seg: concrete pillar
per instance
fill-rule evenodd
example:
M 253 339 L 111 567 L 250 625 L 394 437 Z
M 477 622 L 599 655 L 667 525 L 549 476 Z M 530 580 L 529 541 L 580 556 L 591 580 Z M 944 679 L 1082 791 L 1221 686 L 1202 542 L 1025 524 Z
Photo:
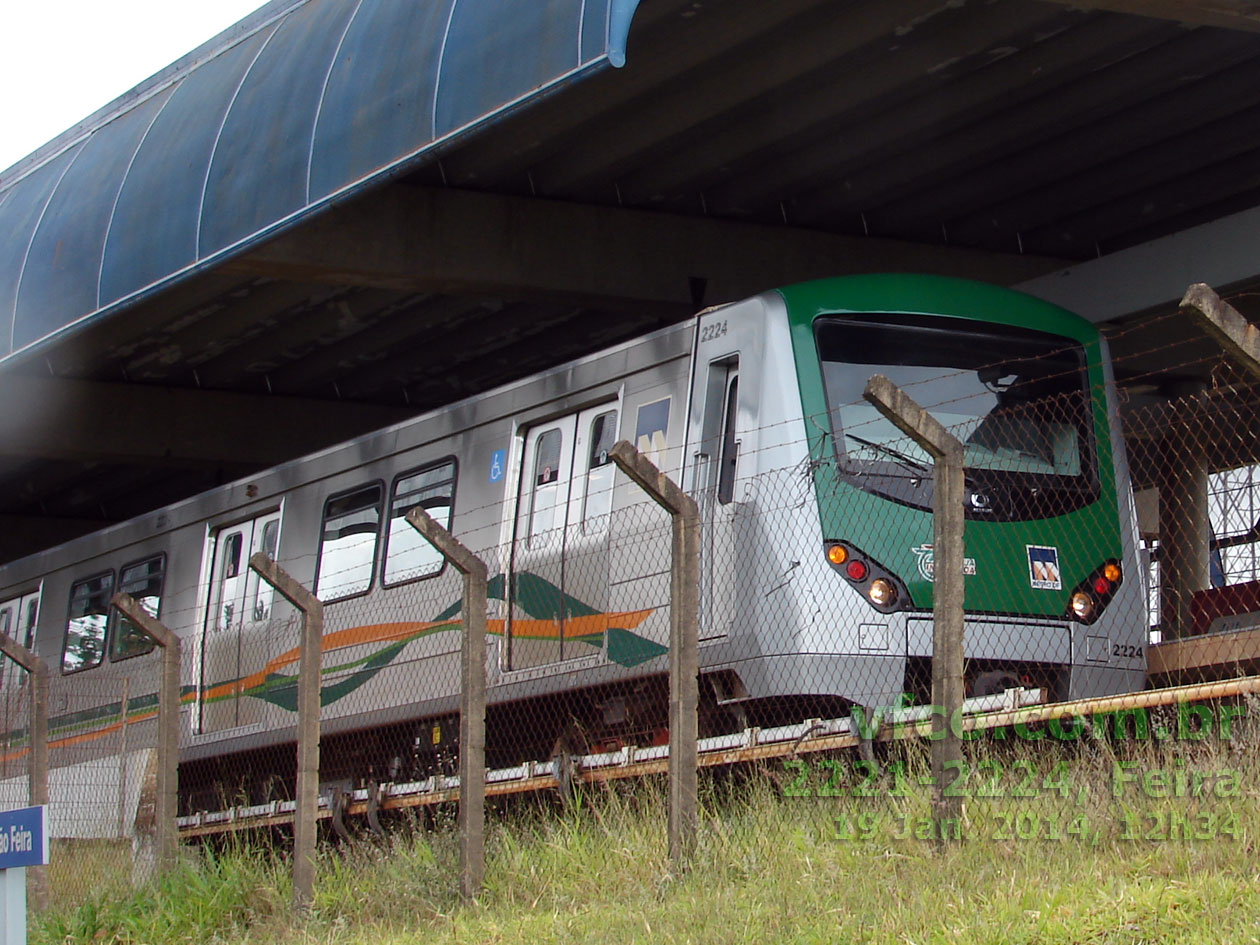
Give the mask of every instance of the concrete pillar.
M 1209 562 L 1208 465 L 1204 438 L 1198 416 L 1205 385 L 1200 381 L 1181 382 L 1168 390 L 1171 396 L 1168 427 L 1162 445 L 1159 473 L 1160 571 L 1160 627 L 1164 639 L 1180 638 L 1189 634 L 1192 626 L 1191 594 L 1209 587 Z

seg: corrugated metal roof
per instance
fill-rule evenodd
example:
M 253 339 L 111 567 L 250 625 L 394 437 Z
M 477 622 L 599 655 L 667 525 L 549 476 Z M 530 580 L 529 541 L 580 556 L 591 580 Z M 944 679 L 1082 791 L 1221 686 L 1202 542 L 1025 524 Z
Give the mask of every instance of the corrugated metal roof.
M 273 233 L 367 184 L 400 172 L 438 147 L 551 89 L 624 60 L 626 38 L 637 0 L 308 0 L 269 9 L 163 80 L 152 83 L 36 159 L 21 163 L 0 190 L 0 357 L 22 350 L 94 314 L 109 310 Z

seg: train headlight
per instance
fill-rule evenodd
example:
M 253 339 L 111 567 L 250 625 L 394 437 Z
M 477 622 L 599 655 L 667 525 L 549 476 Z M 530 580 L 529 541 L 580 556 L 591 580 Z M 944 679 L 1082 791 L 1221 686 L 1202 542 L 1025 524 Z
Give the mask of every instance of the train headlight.
M 1070 607 L 1073 614 L 1080 620 L 1085 621 L 1091 619 L 1094 613 L 1095 605 L 1093 598 L 1087 593 L 1083 591 L 1076 591 L 1071 595 L 1070 602 Z
M 1088 624 L 1098 619 L 1113 599 L 1123 579 L 1122 569 L 1117 561 L 1111 560 L 1103 563 L 1075 587 L 1069 597 L 1065 613 L 1066 617 Z
M 897 600 L 897 592 L 895 586 L 889 581 L 883 578 L 877 578 L 871 584 L 868 590 L 868 595 L 871 601 L 878 606 L 885 607 L 892 605 Z

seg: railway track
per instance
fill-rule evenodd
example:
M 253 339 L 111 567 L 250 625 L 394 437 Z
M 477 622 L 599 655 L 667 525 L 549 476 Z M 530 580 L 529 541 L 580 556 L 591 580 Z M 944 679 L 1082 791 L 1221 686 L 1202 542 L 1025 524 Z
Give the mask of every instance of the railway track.
M 887 712 L 874 731 L 860 732 L 853 718 L 812 719 L 773 728 L 750 728 L 738 733 L 704 738 L 698 742 L 698 765 L 703 768 L 762 761 L 817 752 L 857 748 L 866 734 L 871 742 L 925 737 L 932 731 L 932 707 L 916 706 Z M 1171 687 L 1072 702 L 1044 703 L 1042 690 L 1011 689 L 1002 694 L 966 699 L 961 716 L 963 731 L 970 732 L 1044 723 L 1063 718 L 1092 718 L 1127 710 L 1144 709 L 1260 693 L 1260 676 Z M 573 757 L 569 772 L 558 772 L 556 761 L 532 762 L 486 772 L 486 796 L 495 797 L 556 789 L 564 776 L 578 783 L 595 783 L 667 773 L 668 745 L 648 747 L 626 746 L 619 750 Z M 321 795 L 318 818 L 339 821 L 346 817 L 365 816 L 372 822 L 378 812 L 430 806 L 458 800 L 459 780 L 455 776 L 435 775 L 419 781 L 378 785 Z M 274 801 L 266 804 L 235 807 L 179 817 L 180 836 L 186 839 L 289 824 L 294 820 L 295 801 Z

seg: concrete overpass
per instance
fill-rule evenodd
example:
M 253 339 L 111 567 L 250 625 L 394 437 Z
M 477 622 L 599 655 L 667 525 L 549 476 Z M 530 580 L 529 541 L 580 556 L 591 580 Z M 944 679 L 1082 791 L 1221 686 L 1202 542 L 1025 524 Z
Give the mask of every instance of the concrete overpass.
M 1260 210 L 1260 2 L 1153 0 L 850 0 L 441 0 L 276 0 L 0 175 L 0 365 L 0 558 L 14 556 L 689 315 L 699 307 L 812 276 L 877 270 L 941 272 L 1024 286 L 1109 324 L 1169 311 L 1192 280 L 1243 291 L 1260 277 L 1251 247 Z M 1210 345 L 1196 329 L 1164 326 L 1186 344 Z

